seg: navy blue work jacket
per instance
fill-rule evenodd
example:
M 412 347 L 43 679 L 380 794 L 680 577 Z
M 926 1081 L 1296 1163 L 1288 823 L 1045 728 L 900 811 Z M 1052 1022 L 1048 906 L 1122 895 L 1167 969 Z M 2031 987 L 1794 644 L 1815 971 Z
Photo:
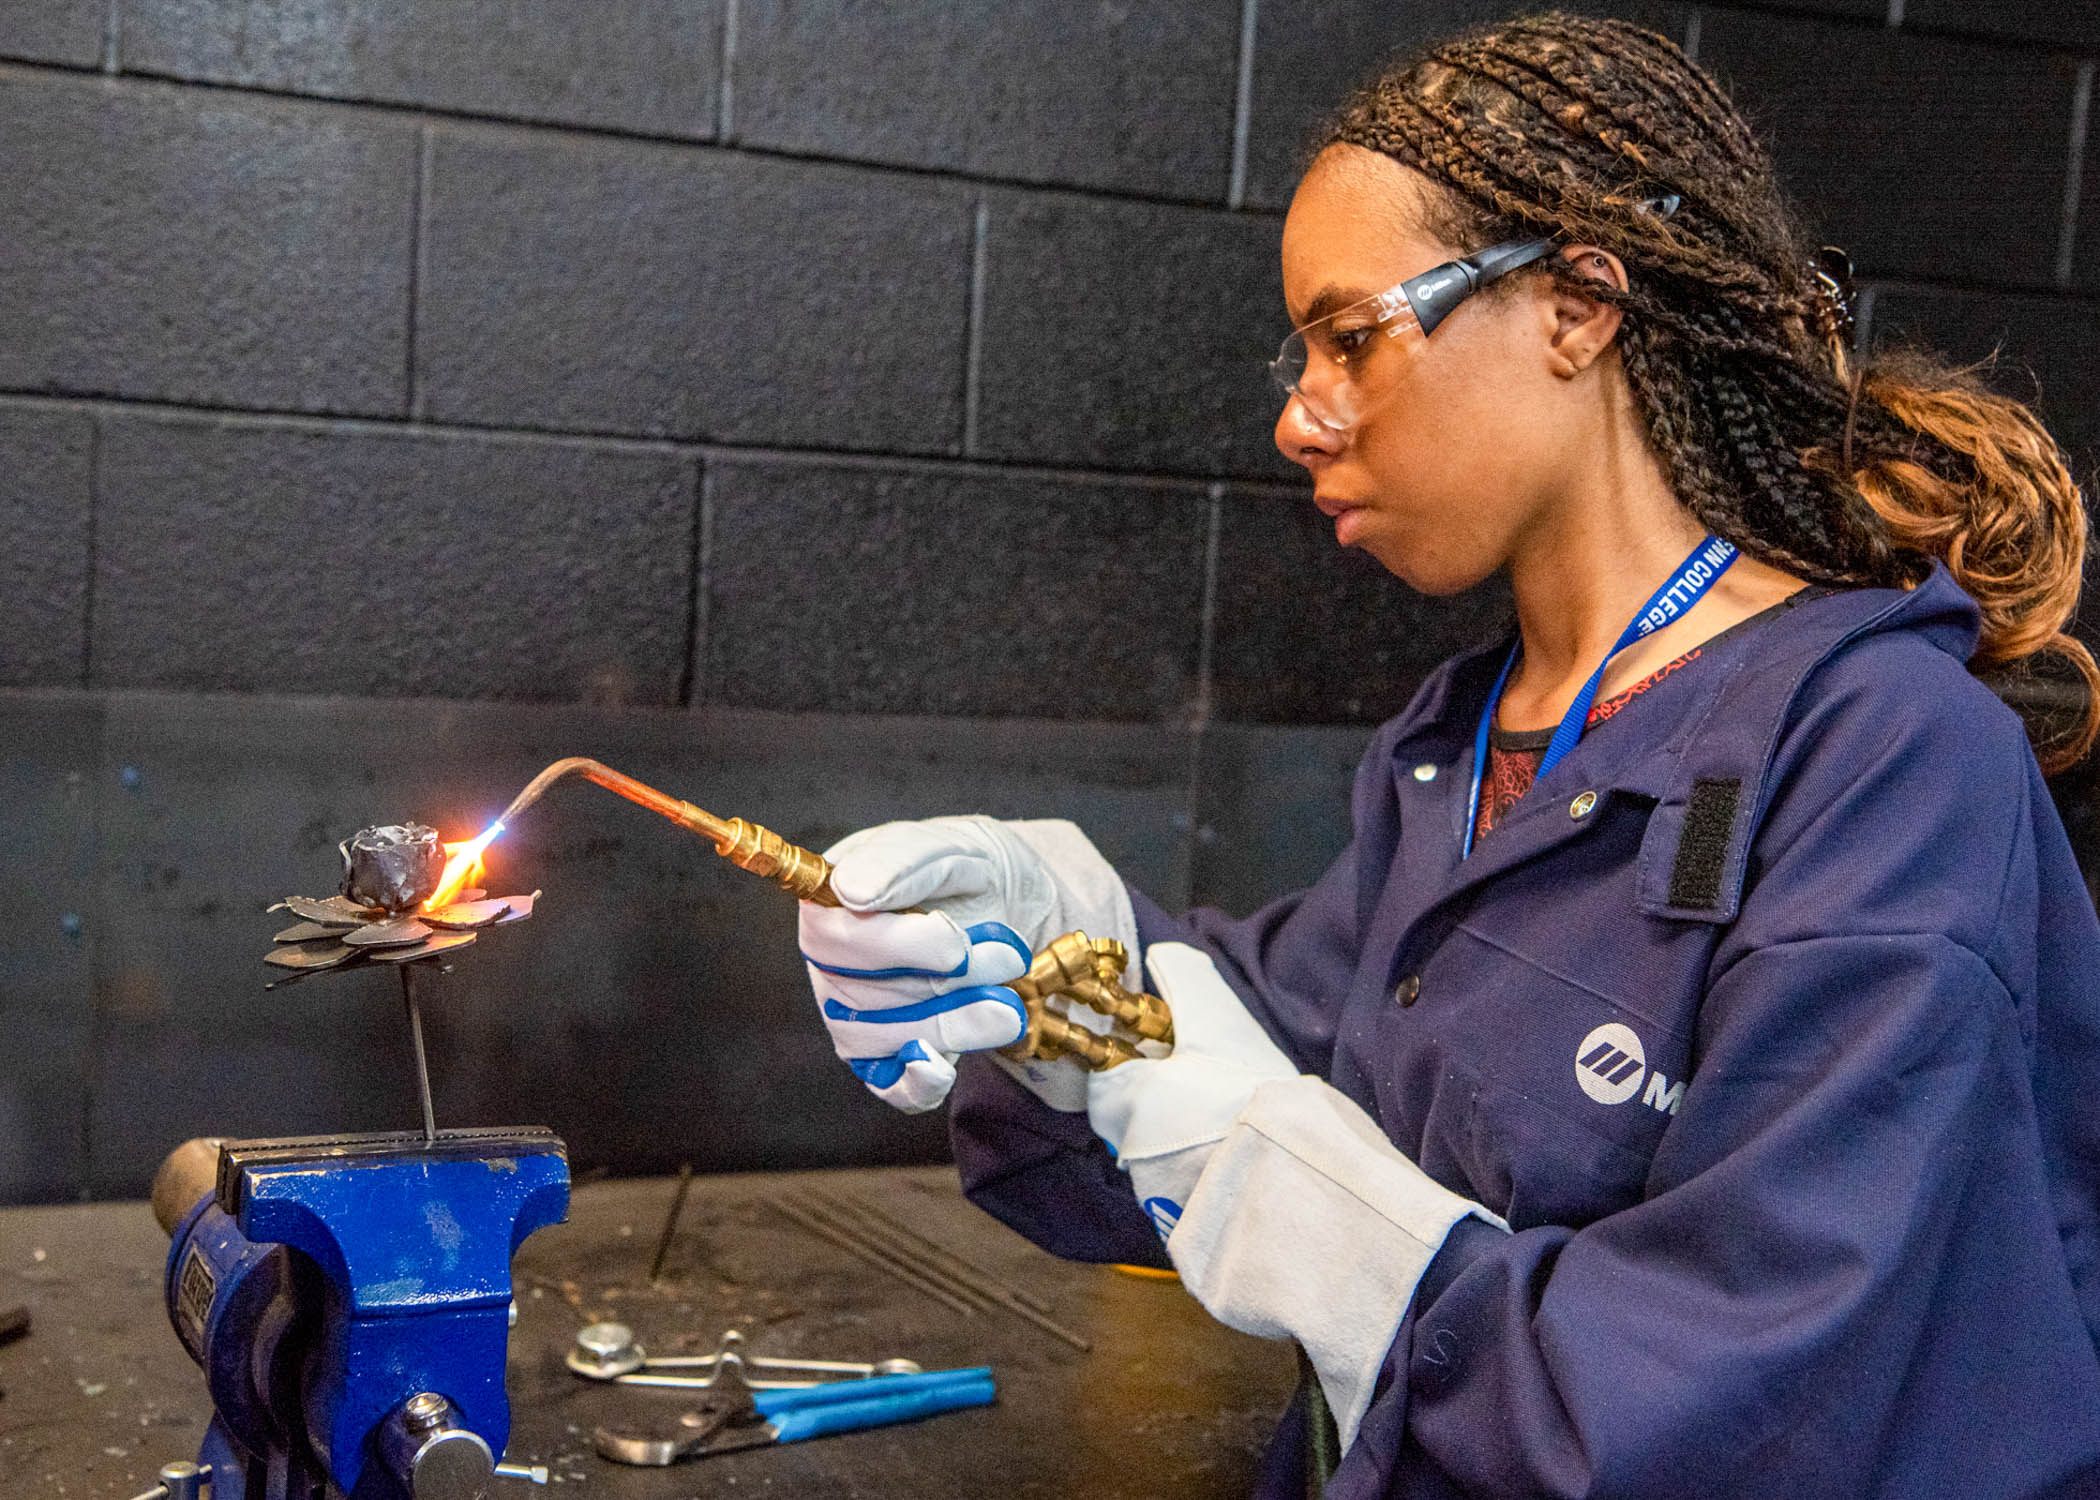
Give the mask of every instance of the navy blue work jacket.
M 1811 598 L 1720 641 L 1587 734 L 1460 862 L 1473 736 L 1501 651 L 1455 658 L 1377 736 L 1356 777 L 1353 844 L 1316 885 L 1239 921 L 1205 910 L 1174 920 L 1138 897 L 1141 938 L 1200 944 L 1284 1049 L 1364 1107 L 1429 1176 L 1504 1216 L 1514 1233 L 1463 1222 L 1419 1286 L 1329 1496 L 2022 1497 L 2100 1492 L 2100 926 L 2017 718 L 1964 668 L 1978 636 L 1974 603 L 1938 570 L 1915 591 L 1857 590 Z M 1083 1116 L 1054 1114 L 980 1059 L 969 1059 L 952 1111 L 955 1150 L 972 1198 L 1052 1251 L 1079 1258 L 1160 1261 L 1158 1242 Z M 1287 1421 L 1259 1493 L 1297 1495 Z

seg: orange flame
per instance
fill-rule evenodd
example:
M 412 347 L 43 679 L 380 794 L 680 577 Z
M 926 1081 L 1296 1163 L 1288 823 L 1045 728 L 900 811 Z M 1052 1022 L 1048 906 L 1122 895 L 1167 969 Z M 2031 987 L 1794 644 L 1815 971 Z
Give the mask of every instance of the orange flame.
M 448 857 L 438 887 L 424 903 L 424 910 L 436 911 L 452 903 L 461 890 L 480 878 L 483 872 L 482 853 L 495 838 L 505 831 L 504 824 L 499 820 L 470 841 L 445 844 Z

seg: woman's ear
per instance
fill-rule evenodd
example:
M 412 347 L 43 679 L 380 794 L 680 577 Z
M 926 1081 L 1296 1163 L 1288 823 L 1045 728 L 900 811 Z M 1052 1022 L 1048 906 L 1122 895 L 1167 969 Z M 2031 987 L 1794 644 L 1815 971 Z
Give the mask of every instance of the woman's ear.
M 1571 379 L 1590 366 L 1610 344 L 1622 321 L 1622 308 L 1616 303 L 1588 298 L 1556 281 L 1549 295 L 1553 324 L 1550 334 L 1549 358 L 1554 375 Z M 1594 246 L 1570 245 L 1559 253 L 1577 275 L 1624 292 L 1628 286 L 1626 271 L 1618 258 Z

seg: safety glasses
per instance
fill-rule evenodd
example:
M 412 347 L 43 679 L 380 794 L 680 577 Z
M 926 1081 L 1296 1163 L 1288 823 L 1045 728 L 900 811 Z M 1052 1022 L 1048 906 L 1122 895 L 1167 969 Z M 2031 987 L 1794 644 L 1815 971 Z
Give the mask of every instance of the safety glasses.
M 1419 345 L 1470 295 L 1550 253 L 1558 241 L 1552 236 L 1503 243 L 1441 265 L 1292 331 L 1268 368 L 1279 387 L 1320 425 L 1338 433 L 1354 427 L 1367 413 L 1376 386 L 1365 377 L 1380 345 L 1396 340 Z M 1641 210 L 1665 218 L 1679 207 L 1679 195 L 1671 194 L 1641 202 Z
M 1363 376 L 1381 341 L 1404 340 L 1413 343 L 1426 339 L 1467 297 L 1496 280 L 1548 254 L 1555 242 L 1551 237 L 1503 243 L 1464 258 L 1450 261 L 1292 331 L 1268 368 L 1279 387 L 1322 426 L 1340 432 L 1355 426 L 1365 415 L 1371 388 Z

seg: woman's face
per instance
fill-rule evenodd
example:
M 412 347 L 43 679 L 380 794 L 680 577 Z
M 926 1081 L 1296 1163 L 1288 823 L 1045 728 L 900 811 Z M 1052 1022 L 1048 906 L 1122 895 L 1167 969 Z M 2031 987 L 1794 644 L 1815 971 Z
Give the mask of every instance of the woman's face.
M 1312 474 L 1318 508 L 1334 518 L 1338 543 L 1363 548 L 1411 586 L 1437 596 L 1469 587 L 1500 567 L 1551 503 L 1572 442 L 1579 442 L 1584 413 L 1552 356 L 1560 299 L 1548 278 L 1527 276 L 1467 299 L 1428 338 L 1349 330 L 1349 313 L 1330 324 L 1363 347 L 1355 382 L 1363 416 L 1340 432 L 1321 424 L 1297 398 L 1288 402 L 1274 429 L 1279 451 Z M 1419 174 L 1378 153 L 1344 144 L 1324 151 L 1298 186 L 1283 230 L 1282 267 L 1287 306 L 1294 325 L 1303 325 L 1480 247 L 1446 245 L 1421 227 L 1430 187 Z

